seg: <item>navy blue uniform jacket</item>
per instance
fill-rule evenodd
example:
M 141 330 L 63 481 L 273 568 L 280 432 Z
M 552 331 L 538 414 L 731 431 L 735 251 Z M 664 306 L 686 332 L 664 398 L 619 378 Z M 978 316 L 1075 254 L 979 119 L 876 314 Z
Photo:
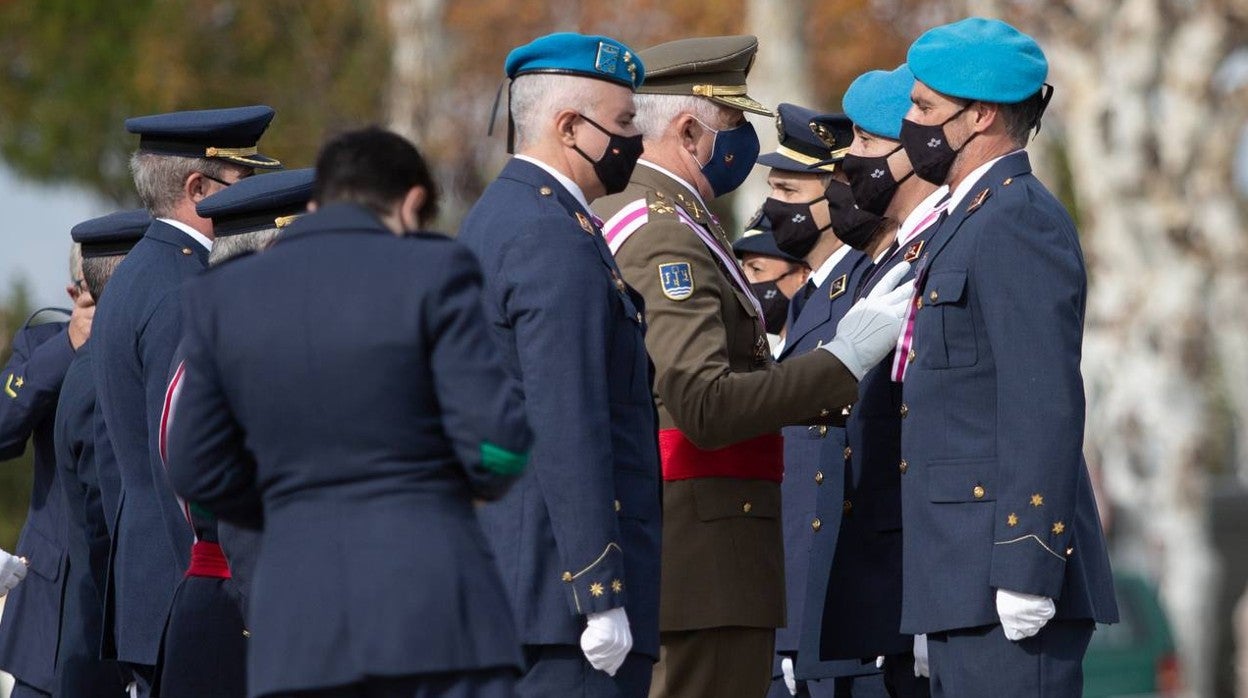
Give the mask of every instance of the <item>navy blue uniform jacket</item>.
M 61 639 L 57 657 L 59 680 L 55 695 L 89 698 L 114 698 L 125 689 L 116 662 L 100 659 L 105 580 L 110 541 L 98 479 L 94 432 L 96 415 L 95 391 L 89 343 L 80 348 L 65 377 L 55 417 L 55 443 L 58 474 L 66 505 L 68 565 L 65 587 L 64 609 L 60 625 Z M 115 467 L 111 459 L 103 458 L 104 464 Z
M 145 234 L 116 269 L 97 308 L 92 331 L 93 368 L 103 428 L 97 427 L 97 438 L 106 438 L 116 458 L 122 488 L 116 510 L 105 513 L 116 517 L 114 543 L 109 568 L 115 627 L 104 629 L 115 633 L 118 660 L 155 666 L 173 594 L 187 566 L 192 535 L 169 484 L 158 448 L 157 439 L 170 362 L 181 335 L 181 290 L 184 281 L 200 273 L 206 264 L 207 250 L 183 231 L 155 219 Z M 113 499 L 101 473 L 106 505 Z
M 14 554 L 28 558 L 28 577 L 8 595 L 0 628 L 0 668 L 42 691 L 52 692 L 67 559 L 64 500 L 57 481 L 54 441 L 54 415 L 63 380 L 74 356 L 65 323 L 28 324 L 14 338 L 12 355 L 0 376 L 0 462 L 20 456 L 33 435 L 34 450 L 34 482 L 27 517 Z
M 551 174 L 529 162 L 512 159 L 465 219 L 459 239 L 477 255 L 486 277 L 485 309 L 510 374 L 523 380 L 527 411 L 535 438 L 530 468 L 507 497 L 482 511 L 483 522 L 495 550 L 524 644 L 578 644 L 586 614 L 625 606 L 636 651 L 657 659 L 661 531 L 660 482 L 655 411 L 651 394 L 651 370 L 644 342 L 642 297 L 625 284 L 592 216 Z
M 337 203 L 299 220 L 268 252 L 222 265 L 192 285 L 186 295 L 186 369 L 168 441 L 170 475 L 178 493 L 224 520 L 264 527 L 250 598 L 248 686 L 250 696 L 342 686 L 366 679 L 520 666 L 521 654 L 497 571 L 474 512 L 473 500 L 500 497 L 522 467 L 530 440 L 518 384 L 507 377 L 481 312 L 481 275 L 469 251 L 442 235 L 395 236 L 364 208 Z
M 1003 157 L 975 184 L 933 234 L 917 267 L 922 305 L 915 316 L 912 360 L 903 385 L 901 457 L 908 465 L 901 477 L 905 529 L 902 632 L 915 634 L 996 624 L 995 588 L 1055 598 L 1058 619 L 1118 620 L 1109 562 L 1087 470 L 1082 457 L 1085 403 L 1080 363 L 1086 296 L 1086 272 L 1076 229 L 1063 207 L 1033 175 L 1025 152 Z

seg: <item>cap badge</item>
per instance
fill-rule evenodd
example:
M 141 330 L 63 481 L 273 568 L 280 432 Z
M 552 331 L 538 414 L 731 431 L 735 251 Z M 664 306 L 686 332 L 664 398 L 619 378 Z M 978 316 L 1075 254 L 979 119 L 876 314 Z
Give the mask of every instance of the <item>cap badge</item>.
M 835 134 L 823 124 L 812 121 L 809 126 L 814 134 L 818 137 L 820 141 L 830 149 L 837 149 L 837 140 Z
M 617 72 L 620 55 L 620 50 L 617 46 L 604 42 L 599 42 L 598 50 L 595 63 L 595 69 L 603 73 L 613 75 Z
M 775 125 L 776 127 L 778 140 L 782 143 L 785 139 L 785 132 L 784 127 L 783 120 L 781 115 L 777 114 L 775 121 Z

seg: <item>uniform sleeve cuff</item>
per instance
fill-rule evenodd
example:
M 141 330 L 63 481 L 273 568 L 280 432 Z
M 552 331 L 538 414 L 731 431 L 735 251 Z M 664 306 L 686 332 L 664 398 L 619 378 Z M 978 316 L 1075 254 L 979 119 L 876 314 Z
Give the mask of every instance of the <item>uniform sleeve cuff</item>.
M 1015 538 L 995 542 L 992 557 L 990 583 L 992 587 L 1007 590 L 1058 599 L 1063 585 L 1066 565 L 1066 557 L 1053 547 L 1055 543 L 1044 541 L 1036 534 L 1022 534 Z
M 604 612 L 624 605 L 626 601 L 626 591 L 623 570 L 623 553 L 618 544 L 612 542 L 607 545 L 600 556 L 581 571 L 569 570 L 563 573 L 562 580 L 568 588 L 571 603 L 577 614 L 584 615 Z

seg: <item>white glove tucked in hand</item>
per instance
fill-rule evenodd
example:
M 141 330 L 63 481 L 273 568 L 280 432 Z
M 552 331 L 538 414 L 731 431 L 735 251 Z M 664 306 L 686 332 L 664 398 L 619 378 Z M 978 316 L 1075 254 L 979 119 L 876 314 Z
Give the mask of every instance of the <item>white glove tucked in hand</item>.
M 914 664 L 914 673 L 916 677 L 930 677 L 930 671 L 928 653 L 928 644 L 926 634 L 915 635 L 913 644 Z
M 595 669 L 603 671 L 613 677 L 623 663 L 632 646 L 632 638 L 628 619 L 624 607 L 618 607 L 601 613 L 595 613 L 587 615 L 587 626 L 581 637 L 581 648 L 586 658 Z
M 794 662 L 792 657 L 786 656 L 782 658 L 781 666 L 784 683 L 791 696 L 797 696 L 797 682 L 795 677 Z
M 0 596 L 4 596 L 26 577 L 27 571 L 27 563 L 25 559 L 8 553 L 0 549 Z
M 1006 590 L 998 589 L 996 595 L 996 607 L 1007 640 L 1017 641 L 1036 635 L 1055 614 L 1055 604 L 1051 598 Z
M 836 336 L 830 343 L 821 347 L 836 356 L 850 371 L 859 380 L 895 348 L 914 289 L 914 280 L 896 286 L 910 268 L 909 262 L 901 262 L 887 272 L 867 296 L 856 303 L 838 323 Z

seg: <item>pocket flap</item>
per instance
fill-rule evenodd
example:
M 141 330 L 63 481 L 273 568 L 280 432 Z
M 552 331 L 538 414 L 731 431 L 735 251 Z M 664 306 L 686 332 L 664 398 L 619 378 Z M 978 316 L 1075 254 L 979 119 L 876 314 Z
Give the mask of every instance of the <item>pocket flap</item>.
M 778 519 L 780 515 L 780 486 L 776 483 L 760 480 L 745 480 L 722 478 L 699 478 L 692 483 L 696 511 L 700 520 L 709 521 L 731 517 Z
M 925 284 L 923 294 L 923 302 L 930 305 L 941 305 L 962 302 L 965 293 L 967 278 L 966 272 L 959 271 L 955 272 L 939 272 L 931 274 Z
M 977 460 L 934 462 L 928 465 L 927 471 L 929 495 L 930 502 L 981 502 L 996 501 L 995 477 L 997 468 L 996 459 L 979 459 Z
M 18 547 L 17 555 L 27 558 L 29 570 L 46 579 L 53 582 L 58 581 L 61 571 L 62 561 L 65 556 L 65 550 L 38 531 L 33 528 L 29 528 L 23 533 L 21 543 Z

